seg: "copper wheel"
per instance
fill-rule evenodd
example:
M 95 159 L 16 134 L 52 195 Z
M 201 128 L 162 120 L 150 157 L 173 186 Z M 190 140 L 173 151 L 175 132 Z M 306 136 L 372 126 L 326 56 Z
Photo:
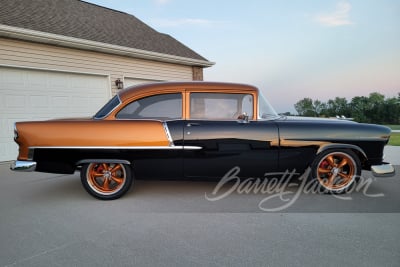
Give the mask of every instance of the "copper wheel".
M 89 193 L 98 198 L 106 200 L 118 198 L 124 194 L 129 188 L 132 182 L 131 173 L 129 167 L 123 164 L 117 163 L 91 163 L 84 166 L 81 173 L 81 180 L 85 188 Z
M 319 183 L 323 188 L 329 192 L 342 192 L 352 185 L 356 178 L 360 173 L 360 165 L 359 160 L 355 154 L 351 151 L 342 150 L 344 151 L 333 151 L 324 153 L 318 157 L 313 165 L 315 176 Z

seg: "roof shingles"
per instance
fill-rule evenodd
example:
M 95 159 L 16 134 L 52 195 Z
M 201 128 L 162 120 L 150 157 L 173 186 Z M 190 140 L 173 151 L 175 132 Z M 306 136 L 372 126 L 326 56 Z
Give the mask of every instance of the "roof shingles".
M 104 43 L 132 48 L 159 53 L 200 60 L 208 60 L 170 36 L 156 31 L 132 15 L 93 4 L 77 0 L 0 0 L 0 24 L 49 33 Z

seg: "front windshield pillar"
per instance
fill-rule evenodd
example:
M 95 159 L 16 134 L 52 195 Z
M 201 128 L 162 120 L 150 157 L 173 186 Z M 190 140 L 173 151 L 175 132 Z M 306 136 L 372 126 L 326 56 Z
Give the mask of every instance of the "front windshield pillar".
M 273 120 L 279 118 L 279 116 L 271 105 L 266 99 L 260 91 L 259 90 L 258 103 L 258 119 L 261 120 Z

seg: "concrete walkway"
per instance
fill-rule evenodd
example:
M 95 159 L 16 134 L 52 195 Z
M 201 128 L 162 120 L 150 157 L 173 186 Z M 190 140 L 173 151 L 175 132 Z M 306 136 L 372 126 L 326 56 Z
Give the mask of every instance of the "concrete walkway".
M 385 155 L 385 161 L 386 161 L 394 165 L 400 165 L 400 146 L 386 146 L 384 151 Z

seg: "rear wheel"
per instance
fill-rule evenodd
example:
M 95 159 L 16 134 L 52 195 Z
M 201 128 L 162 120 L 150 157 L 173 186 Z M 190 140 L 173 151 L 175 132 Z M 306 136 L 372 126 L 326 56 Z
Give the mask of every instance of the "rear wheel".
M 345 149 L 338 149 L 336 150 L 329 150 L 322 152 L 316 157 L 311 166 L 311 172 L 312 178 L 316 180 L 319 184 L 322 192 L 331 193 L 344 193 L 356 182 L 361 173 L 361 165 L 360 160 L 356 154 L 353 151 Z
M 118 163 L 92 163 L 83 165 L 81 172 L 81 181 L 83 186 L 88 193 L 97 198 L 103 200 L 111 200 L 119 198 L 125 194 L 130 188 L 133 182 L 133 178 L 131 170 L 129 165 Z

